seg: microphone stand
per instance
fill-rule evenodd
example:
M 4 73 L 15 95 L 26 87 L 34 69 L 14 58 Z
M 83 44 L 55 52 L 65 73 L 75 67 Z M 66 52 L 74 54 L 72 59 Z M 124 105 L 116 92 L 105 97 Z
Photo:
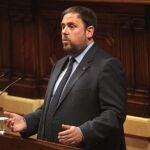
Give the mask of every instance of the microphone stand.
M 4 73 L 0 75 L 0 78 L 4 77 L 6 75 Z
M 6 86 L 0 93 L 1 96 L 9 87 L 13 85 L 17 82 L 23 79 L 23 76 L 22 76 L 18 78 L 17 79 Z
M 10 69 L 6 69 L 0 76 L 0 78 L 7 76 L 11 73 Z
M 3 119 L 0 124 L 0 135 L 4 135 L 5 134 L 4 121 L 6 119 L 8 119 L 4 116 L 3 111 L 4 111 L 3 107 L 0 107 L 0 118 Z M 18 78 L 14 81 L 9 84 L 0 92 L 0 96 L 11 86 L 15 84 L 17 82 L 23 79 L 23 76 L 22 76 Z M 3 121 L 3 122 L 2 123 L 2 121 Z
M 23 76 L 22 76 L 18 78 L 14 81 L 9 84 L 1 91 L 0 92 L 0 96 L 11 86 L 15 84 L 17 82 L 23 79 Z M 1 116 L 3 111 L 3 107 L 0 107 L 0 116 Z

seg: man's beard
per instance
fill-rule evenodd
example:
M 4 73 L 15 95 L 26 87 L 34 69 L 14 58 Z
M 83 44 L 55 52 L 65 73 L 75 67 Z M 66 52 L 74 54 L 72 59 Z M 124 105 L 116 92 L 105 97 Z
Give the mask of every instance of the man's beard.
M 70 44 L 65 46 L 64 44 L 63 47 L 64 51 L 68 53 L 70 55 L 78 55 L 85 49 L 87 45 L 75 46 L 77 45 Z

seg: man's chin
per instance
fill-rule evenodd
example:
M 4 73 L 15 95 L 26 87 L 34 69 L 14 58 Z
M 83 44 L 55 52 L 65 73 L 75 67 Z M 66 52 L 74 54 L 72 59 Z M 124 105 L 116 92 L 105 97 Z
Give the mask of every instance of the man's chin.
M 72 48 L 68 46 L 64 46 L 63 48 L 65 52 L 69 52 L 72 51 Z
M 64 47 L 63 50 L 64 48 L 64 52 L 70 55 L 74 54 L 76 51 L 73 49 L 69 47 Z

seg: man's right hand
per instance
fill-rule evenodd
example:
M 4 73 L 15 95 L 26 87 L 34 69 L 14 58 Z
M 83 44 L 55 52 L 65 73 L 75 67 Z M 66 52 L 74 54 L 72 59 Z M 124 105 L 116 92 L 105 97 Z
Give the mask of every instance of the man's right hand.
M 6 126 L 13 132 L 20 132 L 26 129 L 27 127 L 26 121 L 25 121 L 23 116 L 13 113 L 9 112 L 7 112 L 5 110 L 4 115 L 9 118 L 6 120 L 5 121 Z

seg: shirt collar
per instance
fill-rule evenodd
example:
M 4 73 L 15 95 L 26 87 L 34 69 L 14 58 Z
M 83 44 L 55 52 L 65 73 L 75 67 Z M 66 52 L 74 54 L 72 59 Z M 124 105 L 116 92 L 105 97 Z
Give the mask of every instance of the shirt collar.
M 79 63 L 80 63 L 85 55 L 93 45 L 94 43 L 94 41 L 90 43 L 85 49 L 85 50 L 80 53 L 81 54 L 76 57 L 75 58 L 76 62 Z

